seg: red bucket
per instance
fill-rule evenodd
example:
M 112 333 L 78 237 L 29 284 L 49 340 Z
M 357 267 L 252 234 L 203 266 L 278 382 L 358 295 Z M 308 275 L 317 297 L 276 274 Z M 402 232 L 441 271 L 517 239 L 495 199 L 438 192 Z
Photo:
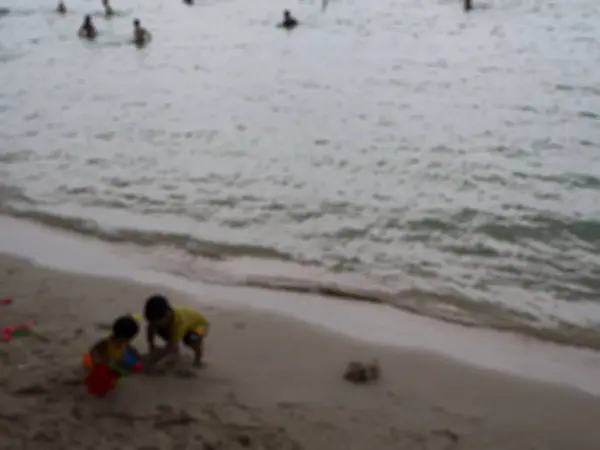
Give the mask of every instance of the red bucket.
M 120 377 L 120 373 L 103 364 L 95 364 L 85 379 L 88 392 L 93 395 L 100 397 L 103 397 L 115 388 Z

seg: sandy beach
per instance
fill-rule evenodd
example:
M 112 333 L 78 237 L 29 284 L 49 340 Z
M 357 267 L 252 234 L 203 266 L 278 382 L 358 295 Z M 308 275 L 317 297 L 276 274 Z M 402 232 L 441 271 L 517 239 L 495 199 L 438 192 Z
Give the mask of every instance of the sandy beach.
M 107 15 L 99 2 L 65 2 L 68 12 L 57 14 L 56 1 L 28 0 L 0 4 L 0 216 L 0 328 L 31 322 L 33 334 L 7 339 L 0 332 L 0 450 L 185 450 L 600 450 L 600 155 L 600 85 L 597 78 L 600 1 L 475 1 L 468 15 L 457 1 L 392 0 L 383 2 L 294 2 L 223 0 L 171 2 L 144 0 L 114 2 L 115 14 Z M 168 371 L 132 373 L 107 398 L 94 398 L 86 390 L 81 357 L 97 339 L 105 336 L 117 315 L 142 312 L 144 301 L 153 294 L 164 294 L 176 305 L 190 305 L 204 312 L 211 322 L 203 368 L 193 368 L 190 354 Z M 350 383 L 343 374 L 351 361 L 378 362 L 382 375 L 369 383 Z M 132 24 L 137 18 L 153 37 L 148 46 L 132 46 Z M 98 31 L 97 40 L 78 39 L 77 31 L 88 14 Z M 284 7 L 301 25 L 293 31 L 278 28 Z M 144 323 L 134 345 L 145 352 Z
M 0 305 L 0 325 L 34 321 L 36 334 L 0 344 L 0 398 L 0 449 L 246 449 L 366 450 L 375 449 L 487 450 L 599 449 L 600 433 L 596 420 L 600 415 L 600 398 L 569 388 L 540 383 L 468 366 L 433 354 L 374 346 L 351 340 L 313 326 L 256 311 L 204 308 L 213 326 L 207 345 L 206 366 L 198 370 L 187 369 L 187 364 L 168 374 L 130 376 L 107 399 L 90 398 L 83 385 L 79 366 L 80 356 L 117 314 L 141 311 L 144 298 L 158 290 L 170 296 L 175 303 L 190 303 L 195 300 L 157 286 L 150 287 L 117 280 L 69 274 L 44 268 L 5 254 L 0 257 L 1 296 L 13 299 L 12 305 Z M 342 374 L 349 359 L 367 360 L 377 357 L 384 373 L 379 381 L 369 385 L 354 385 L 343 380 Z M 143 349 L 142 336 L 136 343 Z M 369 326 L 357 333 L 368 333 Z

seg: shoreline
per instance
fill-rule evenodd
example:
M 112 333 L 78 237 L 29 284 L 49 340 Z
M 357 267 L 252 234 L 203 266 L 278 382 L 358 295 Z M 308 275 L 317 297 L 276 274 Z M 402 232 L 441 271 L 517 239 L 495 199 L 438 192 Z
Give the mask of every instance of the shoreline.
M 569 385 L 593 394 L 600 394 L 600 385 L 594 367 L 600 366 L 600 353 L 589 350 L 556 345 L 509 333 L 473 328 L 466 328 L 403 312 L 386 306 L 351 302 L 315 295 L 268 291 L 257 288 L 224 286 L 207 284 L 183 277 L 179 273 L 158 272 L 148 260 L 148 254 L 127 246 L 113 246 L 17 219 L 0 216 L 0 253 L 14 255 L 53 269 L 71 273 L 114 278 L 146 285 L 160 285 L 188 295 L 193 294 L 201 304 L 214 305 L 231 309 L 255 309 L 294 319 L 338 333 L 344 336 L 374 344 L 407 349 L 415 349 L 450 358 L 475 366 L 546 382 Z M 365 328 L 365 324 L 374 324 L 367 326 L 368 332 L 357 334 L 355 330 Z
M 82 239 L 100 242 L 107 246 L 131 248 L 131 253 L 143 254 L 146 261 L 140 264 L 148 269 L 172 273 L 201 283 L 264 289 L 284 293 L 316 295 L 352 302 L 379 304 L 407 313 L 454 325 L 513 333 L 551 343 L 596 351 L 600 350 L 600 334 L 594 324 L 600 320 L 598 304 L 587 300 L 572 302 L 554 302 L 540 297 L 533 303 L 520 297 L 518 283 L 505 296 L 476 300 L 475 291 L 465 298 L 437 285 L 434 279 L 425 281 L 397 274 L 402 281 L 399 285 L 382 283 L 381 279 L 358 272 L 332 272 L 326 269 L 296 261 L 289 254 L 258 245 L 243 246 L 240 254 L 233 250 L 235 245 L 198 240 L 181 229 L 169 231 L 169 224 L 165 223 L 165 231 L 146 230 L 134 215 L 125 214 L 117 220 L 105 220 L 115 212 L 77 209 L 77 212 L 58 209 L 24 210 L 6 205 L 0 214 L 12 219 L 36 224 L 60 233 L 70 233 Z M 127 223 L 134 223 L 131 230 Z
M 35 444 L 46 448 L 147 449 L 170 448 L 194 449 L 335 450 L 395 449 L 494 450 L 518 449 L 561 450 L 568 448 L 596 450 L 600 444 L 600 431 L 595 420 L 600 414 L 600 399 L 572 388 L 548 384 L 478 368 L 425 351 L 394 348 L 359 341 L 311 324 L 255 309 L 201 306 L 211 321 L 211 335 L 207 341 L 205 369 L 126 379 L 112 395 L 100 401 L 85 394 L 78 368 L 81 355 L 117 314 L 141 311 L 144 299 L 159 288 L 176 303 L 196 302 L 197 297 L 154 285 L 57 271 L 15 257 L 0 255 L 0 277 L 3 297 L 12 297 L 13 304 L 0 306 L 3 325 L 33 320 L 37 335 L 0 344 L 0 379 L 3 410 L 0 416 L 1 448 L 25 448 Z M 383 376 L 377 383 L 364 386 L 349 384 L 341 378 L 348 360 L 370 360 L 374 357 L 381 363 Z M 143 332 L 135 342 L 143 348 Z

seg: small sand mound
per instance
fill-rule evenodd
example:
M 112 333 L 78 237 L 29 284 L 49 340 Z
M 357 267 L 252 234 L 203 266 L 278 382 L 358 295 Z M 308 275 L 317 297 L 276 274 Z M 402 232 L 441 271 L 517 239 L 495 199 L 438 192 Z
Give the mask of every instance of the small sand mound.
M 347 366 L 344 375 L 344 380 L 357 384 L 367 384 L 378 380 L 381 375 L 381 369 L 377 360 L 373 360 L 372 362 L 368 363 L 357 361 L 350 361 Z

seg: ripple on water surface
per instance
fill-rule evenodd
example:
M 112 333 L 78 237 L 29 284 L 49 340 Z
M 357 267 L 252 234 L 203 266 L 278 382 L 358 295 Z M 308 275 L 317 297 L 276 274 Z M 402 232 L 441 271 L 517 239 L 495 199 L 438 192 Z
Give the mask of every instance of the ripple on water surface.
M 190 8 L 176 2 L 136 1 L 110 21 L 97 16 L 101 6 L 92 1 L 73 5 L 66 17 L 57 17 L 39 0 L 28 0 L 0 18 L 0 123 L 0 197 L 4 211 L 104 239 L 155 248 L 158 260 L 168 246 L 179 256 L 162 264 L 188 276 L 301 291 L 318 291 L 355 300 L 381 302 L 451 321 L 521 331 L 557 341 L 597 347 L 600 339 L 592 327 L 600 321 L 600 257 L 600 155 L 600 84 L 595 76 L 600 59 L 597 43 L 600 2 L 485 1 L 474 14 L 464 16 L 455 2 L 402 0 L 361 3 L 332 1 L 323 14 L 317 1 L 300 3 L 292 9 L 304 24 L 291 34 L 274 29 L 281 7 L 275 0 L 202 2 Z M 139 17 L 155 38 L 149 47 L 139 50 L 128 44 L 132 17 Z M 92 13 L 101 33 L 95 43 L 82 42 L 74 35 L 85 13 Z

